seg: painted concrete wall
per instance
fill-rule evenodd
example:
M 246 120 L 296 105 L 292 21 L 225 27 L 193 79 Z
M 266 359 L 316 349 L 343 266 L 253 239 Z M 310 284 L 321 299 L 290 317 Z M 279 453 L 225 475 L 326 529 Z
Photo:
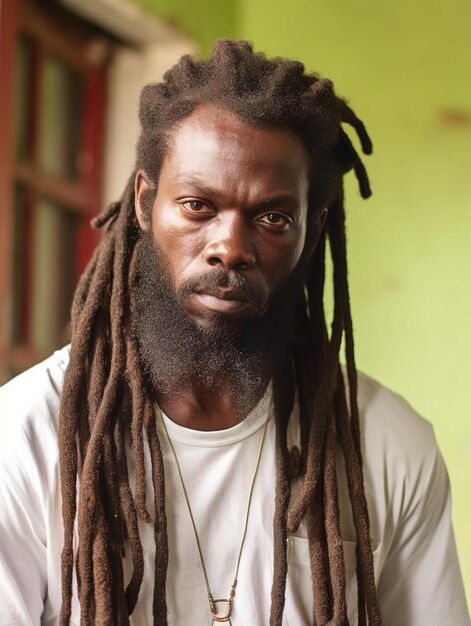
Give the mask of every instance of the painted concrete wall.
M 350 276 L 358 366 L 408 398 L 412 405 L 432 422 L 450 473 L 454 500 L 453 515 L 461 562 L 469 599 L 471 592 L 471 417 L 471 286 L 471 82 L 469 78 L 471 63 L 471 4 L 464 0 L 377 3 L 372 0 L 337 0 L 328 3 L 317 0 L 241 0 L 237 3 L 151 0 L 139 0 L 170 15 L 199 40 L 204 51 L 215 37 L 235 35 L 252 40 L 257 48 L 269 54 L 289 56 L 303 60 L 309 69 L 333 78 L 338 93 L 348 97 L 353 107 L 366 123 L 375 143 L 375 155 L 366 160 L 375 195 L 366 203 L 360 199 L 352 176 L 347 185 L 348 231 L 350 246 Z
M 199 44 L 199 51 L 204 54 L 210 50 L 216 37 L 238 37 L 238 23 L 240 7 L 239 0 L 134 0 L 139 4 L 181 29 L 184 34 L 194 37 Z

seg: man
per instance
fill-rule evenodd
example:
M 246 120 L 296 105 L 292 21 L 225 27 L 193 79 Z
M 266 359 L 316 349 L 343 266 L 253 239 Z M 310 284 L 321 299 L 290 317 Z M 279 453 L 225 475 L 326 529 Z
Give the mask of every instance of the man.
M 356 372 L 347 283 L 342 177 L 354 168 L 363 197 L 370 195 L 366 172 L 341 123 L 353 125 L 367 154 L 372 147 L 362 124 L 326 80 L 305 74 L 302 64 L 255 54 L 246 42 L 219 41 L 209 61 L 182 60 L 166 74 L 163 83 L 145 87 L 141 100 L 141 126 L 135 170 L 122 199 L 94 221 L 107 230 L 77 289 L 72 309 L 72 345 L 8 384 L 3 391 L 3 424 L 0 613 L 2 624 L 208 624 L 259 625 L 344 624 L 408 626 L 469 624 L 451 527 L 448 481 L 430 426 L 414 414 L 403 400 Z M 328 238 L 334 266 L 335 312 L 329 335 L 323 309 L 325 255 Z M 346 347 L 346 371 L 338 365 L 342 336 Z

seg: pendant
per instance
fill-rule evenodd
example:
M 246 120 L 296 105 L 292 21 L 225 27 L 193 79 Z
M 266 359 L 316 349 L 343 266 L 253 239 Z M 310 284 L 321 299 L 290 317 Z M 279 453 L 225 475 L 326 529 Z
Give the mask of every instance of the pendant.
M 232 626 L 230 617 L 232 610 L 232 598 L 228 599 L 220 599 L 212 600 L 211 609 L 213 615 L 212 622 L 212 626 L 216 623 L 226 623 Z M 224 614 L 220 614 L 216 612 L 216 605 L 219 603 L 226 603 L 226 610 Z
M 212 615 L 212 621 L 211 626 L 218 623 L 225 623 L 232 626 L 231 618 L 233 597 L 235 592 L 232 586 L 231 593 L 229 599 L 215 599 L 210 595 L 208 595 L 209 602 Z M 225 613 L 217 613 L 217 603 L 226 603 L 226 609 Z

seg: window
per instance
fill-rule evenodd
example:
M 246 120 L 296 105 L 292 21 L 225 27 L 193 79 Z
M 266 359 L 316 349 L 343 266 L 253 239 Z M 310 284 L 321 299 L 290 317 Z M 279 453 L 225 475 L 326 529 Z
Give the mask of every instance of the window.
M 48 355 L 51 351 L 67 342 L 69 310 L 74 287 L 96 243 L 96 236 L 89 226 L 90 218 L 100 210 L 101 170 L 106 73 L 110 44 L 100 31 L 62 9 L 28 1 L 7 0 L 0 15 L 2 46 L 6 46 L 5 37 L 10 40 L 13 54 L 2 55 L 0 70 L 0 91 L 11 94 L 1 113 L 6 117 L 0 130 L 0 146 L 4 173 L 0 178 L 1 219 L 6 231 L 0 239 L 0 296 L 2 300 L 0 339 L 0 376 L 3 380 Z

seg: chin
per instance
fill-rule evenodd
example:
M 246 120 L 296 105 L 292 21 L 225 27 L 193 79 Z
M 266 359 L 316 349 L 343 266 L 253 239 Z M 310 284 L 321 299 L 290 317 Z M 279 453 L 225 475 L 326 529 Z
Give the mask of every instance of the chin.
M 194 315 L 190 315 L 190 319 L 192 320 L 196 327 L 205 333 L 210 333 L 215 331 L 224 332 L 236 332 L 247 327 L 254 318 L 244 317 L 244 318 L 226 315 L 214 312 L 207 312 L 209 313 Z

